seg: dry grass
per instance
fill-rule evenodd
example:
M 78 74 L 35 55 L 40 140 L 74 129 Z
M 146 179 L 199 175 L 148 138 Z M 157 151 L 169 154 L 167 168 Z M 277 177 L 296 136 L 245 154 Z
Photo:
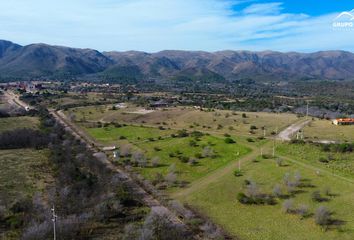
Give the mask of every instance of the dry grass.
M 149 126 L 158 126 L 162 125 L 174 129 L 182 129 L 180 128 L 199 130 L 223 134 L 228 133 L 232 135 L 245 136 L 263 136 L 262 126 L 266 128 L 266 136 L 270 136 L 272 132 L 279 131 L 299 119 L 293 114 L 281 114 L 258 112 L 246 112 L 246 118 L 242 117 L 243 112 L 236 112 L 220 110 L 210 112 L 197 110 L 193 108 L 180 107 L 172 108 L 162 109 L 146 114 L 136 114 L 132 113 L 141 109 L 130 105 L 127 109 L 111 110 L 111 106 L 97 106 L 72 109 L 67 112 L 68 115 L 75 115 L 76 121 L 90 121 L 117 122 L 131 124 L 143 124 Z M 257 129 L 250 133 L 251 126 L 255 126 Z
M 323 120 L 317 119 L 311 123 L 310 126 L 305 127 L 304 129 L 305 137 L 312 140 L 324 140 L 341 141 L 346 141 L 353 142 L 354 140 L 354 125 L 350 126 L 339 126 L 333 125 L 331 121 L 327 120 Z

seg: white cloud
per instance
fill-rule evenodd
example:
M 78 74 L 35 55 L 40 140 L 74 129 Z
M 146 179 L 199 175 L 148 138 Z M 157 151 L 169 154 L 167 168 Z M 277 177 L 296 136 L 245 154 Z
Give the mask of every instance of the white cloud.
M 303 14 L 290 14 L 285 12 L 280 2 L 260 4 L 245 0 L 236 1 L 230 0 L 191 0 L 187 1 L 173 0 L 64 0 L 56 2 L 44 0 L 29 0 L 4 1 L 0 0 L 2 8 L 0 15 L 0 38 L 7 39 L 24 44 L 35 42 L 43 42 L 78 47 L 89 47 L 101 50 L 133 50 L 156 51 L 168 49 L 203 50 L 213 51 L 227 49 L 238 49 L 261 50 L 268 49 L 286 51 L 310 51 L 336 49 L 354 50 L 354 31 L 334 31 L 331 26 L 331 22 L 337 13 L 314 17 Z M 250 2 L 248 6 L 238 11 L 233 11 L 232 6 L 242 2 Z
M 245 8 L 243 11 L 246 14 L 258 14 L 262 15 L 273 14 L 278 14 L 283 9 L 282 7 L 282 3 L 280 2 L 274 2 L 272 3 L 267 3 L 257 4 L 253 4 Z

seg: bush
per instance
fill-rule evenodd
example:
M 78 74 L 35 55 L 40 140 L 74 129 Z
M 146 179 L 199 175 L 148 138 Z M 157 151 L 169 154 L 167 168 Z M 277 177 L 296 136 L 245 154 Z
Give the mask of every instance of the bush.
M 241 171 L 241 170 L 238 169 L 234 171 L 234 176 L 239 177 L 243 175 Z
M 324 206 L 319 206 L 315 212 L 314 219 L 315 217 L 315 223 L 321 226 L 326 226 L 330 224 L 331 220 L 331 214 L 329 210 L 325 207 Z
M 225 138 L 224 142 L 225 140 L 225 143 L 229 144 L 233 144 L 236 143 L 235 140 L 234 140 L 231 138 Z
M 297 210 L 297 213 L 302 217 L 300 218 L 304 218 L 308 216 L 309 214 L 309 207 L 306 205 L 303 204 L 299 206 Z
M 312 191 L 311 198 L 312 200 L 316 202 L 321 202 L 322 200 L 322 199 L 321 195 L 319 191 L 314 191 L 313 193 Z
M 293 207 L 294 205 L 293 200 L 289 199 L 290 200 L 285 200 L 282 206 L 282 208 L 285 213 L 292 213 L 294 211 Z

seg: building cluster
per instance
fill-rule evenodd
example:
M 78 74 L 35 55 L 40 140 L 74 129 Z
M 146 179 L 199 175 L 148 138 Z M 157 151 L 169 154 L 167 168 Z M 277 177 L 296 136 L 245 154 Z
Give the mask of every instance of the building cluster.
M 334 120 L 333 119 L 333 124 L 336 125 L 354 125 L 354 118 L 338 118 Z

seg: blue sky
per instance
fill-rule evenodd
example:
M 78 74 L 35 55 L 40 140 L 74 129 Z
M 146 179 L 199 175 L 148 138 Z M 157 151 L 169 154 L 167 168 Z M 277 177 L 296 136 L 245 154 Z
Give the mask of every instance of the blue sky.
M 269 50 L 310 52 L 322 50 L 343 50 L 354 51 L 354 28 L 333 28 L 332 24 L 335 17 L 343 11 L 351 11 L 354 7 L 354 2 L 347 0 L 285 0 L 281 1 L 255 0 L 117 0 L 62 0 L 58 1 L 50 0 L 0 0 L 1 5 L 0 18 L 0 39 L 10 40 L 23 45 L 40 42 L 57 45 L 61 45 L 84 48 L 92 48 L 104 51 L 116 50 L 118 51 L 135 50 L 154 52 L 167 49 L 216 51 L 228 49 L 233 50 Z

